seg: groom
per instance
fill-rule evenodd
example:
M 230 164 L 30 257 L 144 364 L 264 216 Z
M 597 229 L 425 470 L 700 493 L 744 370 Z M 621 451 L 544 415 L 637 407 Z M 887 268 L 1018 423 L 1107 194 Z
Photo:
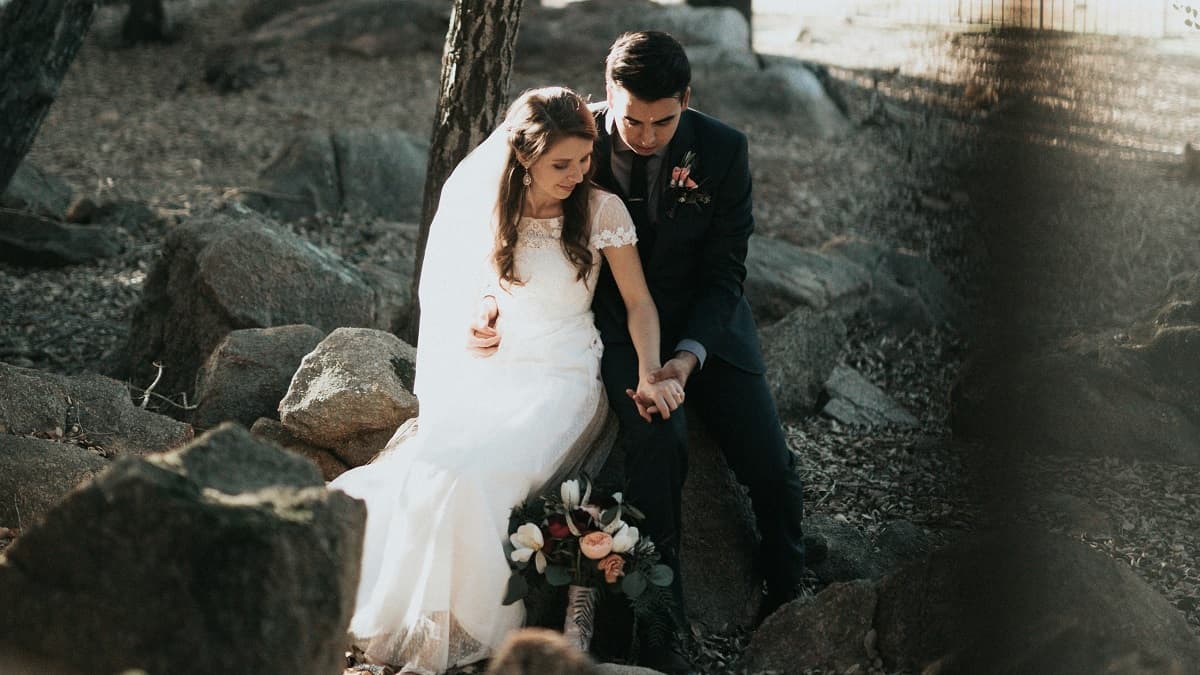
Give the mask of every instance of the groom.
M 687 414 L 698 414 L 720 447 L 739 481 L 748 487 L 760 534 L 768 611 L 795 597 L 805 561 L 801 530 L 802 488 L 767 384 L 756 329 L 743 289 L 748 239 L 754 227 L 746 136 L 719 121 L 689 108 L 690 66 L 682 46 L 666 32 L 625 33 L 611 47 L 606 62 L 606 103 L 593 106 L 599 136 L 593 157 L 596 183 L 623 197 L 634 219 L 646 278 L 660 317 L 664 363 L 659 378 L 675 378 L 685 387 L 688 408 L 646 424 L 641 414 L 649 407 L 640 400 L 631 405 L 626 391 L 637 383 L 637 358 L 626 325 L 624 305 L 613 278 L 605 266 L 598 283 L 592 308 L 604 343 L 602 374 L 612 409 L 620 419 L 624 444 L 628 500 L 646 513 L 645 529 L 679 577 L 680 503 L 687 462 Z M 678 580 L 673 589 L 677 601 L 683 602 Z

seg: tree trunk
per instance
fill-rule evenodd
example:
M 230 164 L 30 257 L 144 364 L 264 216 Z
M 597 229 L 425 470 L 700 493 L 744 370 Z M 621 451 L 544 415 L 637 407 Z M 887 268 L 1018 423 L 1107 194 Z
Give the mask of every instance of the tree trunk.
M 144 43 L 170 41 L 168 27 L 167 17 L 162 0 L 130 0 L 129 10 L 122 27 L 122 36 L 125 42 L 130 45 Z
M 96 0 L 13 0 L 0 7 L 0 193 L 6 189 L 17 168 L 31 147 L 45 115 L 57 96 L 61 81 L 79 48 L 88 29 L 96 7 Z
M 750 43 L 749 47 L 753 50 L 752 0 L 686 0 L 686 4 L 696 7 L 729 7 L 738 10 L 745 18 L 749 27 Z
M 507 105 L 507 94 L 522 4 L 522 0 L 455 0 L 442 59 L 441 84 L 428 161 L 415 269 L 411 289 L 413 311 L 407 337 L 412 344 L 416 344 L 419 315 L 418 291 L 424 253 L 432 221 L 444 182 L 456 165 L 494 129 Z

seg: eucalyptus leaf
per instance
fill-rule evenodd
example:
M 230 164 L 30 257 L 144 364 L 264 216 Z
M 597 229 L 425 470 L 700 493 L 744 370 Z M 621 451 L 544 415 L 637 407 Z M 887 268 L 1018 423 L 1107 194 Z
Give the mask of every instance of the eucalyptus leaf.
M 649 571 L 649 581 L 656 586 L 663 587 L 669 586 L 673 582 L 674 576 L 674 572 L 669 566 L 662 564 L 657 564 Z
M 622 504 L 624 510 L 628 512 L 629 516 L 634 519 L 641 520 L 645 520 L 645 515 L 639 510 L 631 505 L 627 504 Z
M 636 598 L 644 592 L 647 586 L 646 576 L 639 571 L 636 571 L 624 577 L 621 583 L 621 590 L 630 598 Z
M 600 516 L 601 526 L 609 526 L 619 514 L 619 507 L 615 507 L 603 510 Z
M 572 576 L 570 572 L 566 567 L 558 565 L 550 565 L 546 567 L 545 575 L 548 583 L 554 586 L 562 586 L 569 585 L 572 581 Z
M 502 604 L 506 606 L 514 603 L 525 598 L 529 591 L 529 585 L 521 572 L 514 572 L 509 578 L 507 583 L 506 590 Z

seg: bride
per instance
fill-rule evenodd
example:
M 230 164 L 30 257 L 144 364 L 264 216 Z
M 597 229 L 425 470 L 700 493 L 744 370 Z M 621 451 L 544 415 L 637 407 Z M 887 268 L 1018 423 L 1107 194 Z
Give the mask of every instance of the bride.
M 598 370 L 602 348 L 590 308 L 602 254 L 608 262 L 624 299 L 639 360 L 639 382 L 630 382 L 630 398 L 669 412 L 682 402 L 683 391 L 673 379 L 652 385 L 646 376 L 660 367 L 658 316 L 642 274 L 633 223 L 620 198 L 590 186 L 594 120 L 582 99 L 568 88 L 551 87 L 524 92 L 512 105 L 503 124 L 456 168 L 444 186 L 426 252 L 420 286 L 421 318 L 415 389 L 421 405 L 418 422 L 401 428 L 374 462 L 340 475 L 330 486 L 367 502 L 367 521 L 356 609 L 349 629 L 355 644 L 370 661 L 403 667 L 405 672 L 432 673 L 485 658 L 524 620 L 522 605 L 501 605 L 510 570 L 503 550 L 510 509 L 532 493 L 578 469 L 607 412 Z

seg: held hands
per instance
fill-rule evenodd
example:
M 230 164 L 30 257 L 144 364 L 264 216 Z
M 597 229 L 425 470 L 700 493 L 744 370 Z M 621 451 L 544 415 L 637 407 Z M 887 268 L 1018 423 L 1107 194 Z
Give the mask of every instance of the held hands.
M 676 379 L 681 387 L 685 387 L 690 376 L 699 365 L 699 359 L 692 353 L 688 351 L 679 351 L 659 369 L 650 373 L 649 380 L 652 384 L 667 379 Z
M 644 378 L 644 382 L 639 382 L 638 390 L 627 389 L 626 393 L 636 404 L 639 414 L 649 423 L 653 414 L 661 414 L 664 419 L 669 419 L 670 413 L 678 408 L 684 402 L 684 388 L 688 379 L 699 363 L 698 357 L 687 351 L 680 351 L 660 368 L 651 372 Z M 655 398 L 654 393 L 662 394 L 660 398 Z
M 495 297 L 488 294 L 481 300 L 477 314 L 470 325 L 467 341 L 467 350 L 478 357 L 485 358 L 494 355 L 500 346 L 501 337 L 496 327 L 499 312 Z
M 683 386 L 676 379 L 664 379 L 651 384 L 648 375 L 640 380 L 636 391 L 632 389 L 626 389 L 626 393 L 632 400 L 637 408 L 639 415 L 647 422 L 652 422 L 652 414 L 661 414 L 664 419 L 669 419 L 672 411 L 676 410 L 683 403 L 685 396 Z

